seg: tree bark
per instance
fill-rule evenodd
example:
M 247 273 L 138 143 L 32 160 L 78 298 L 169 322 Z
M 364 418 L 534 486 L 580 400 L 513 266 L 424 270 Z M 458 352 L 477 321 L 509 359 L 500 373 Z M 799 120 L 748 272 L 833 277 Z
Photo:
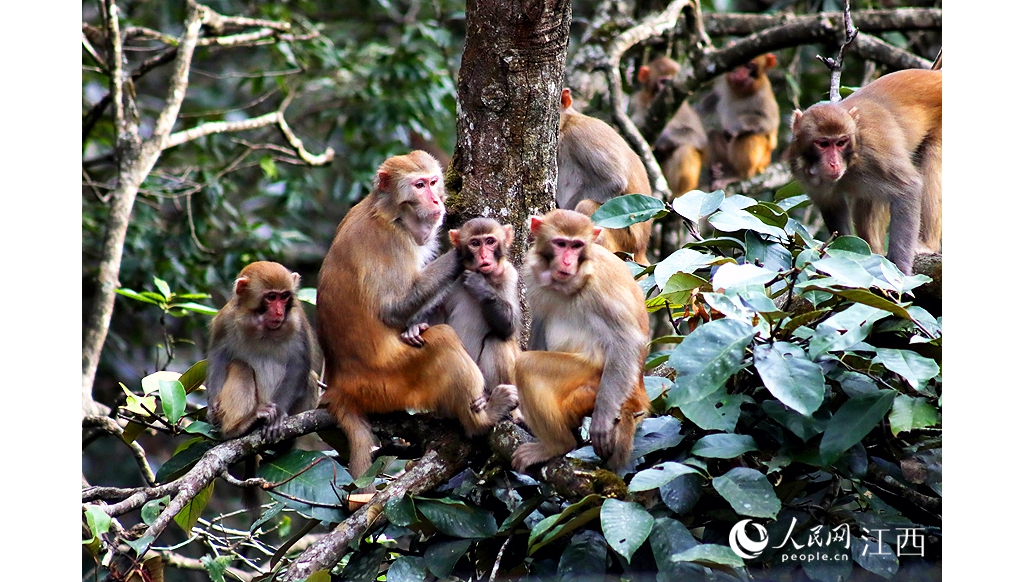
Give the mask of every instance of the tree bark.
M 567 0 L 468 0 L 466 10 L 467 36 L 458 84 L 457 143 L 446 183 L 450 196 L 448 203 L 450 223 L 458 224 L 473 216 L 488 216 L 516 227 L 516 239 L 510 253 L 513 264 L 520 265 L 527 249 L 524 225 L 529 214 L 542 213 L 553 208 L 557 174 L 556 159 L 559 101 L 568 43 L 572 4 Z

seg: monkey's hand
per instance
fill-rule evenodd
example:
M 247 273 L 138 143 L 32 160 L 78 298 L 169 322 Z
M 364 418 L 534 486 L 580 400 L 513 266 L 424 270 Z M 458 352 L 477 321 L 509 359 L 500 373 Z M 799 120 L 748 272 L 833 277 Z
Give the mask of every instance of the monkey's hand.
M 462 274 L 463 280 L 463 285 L 472 296 L 481 301 L 494 295 L 493 290 L 482 273 L 474 271 L 466 271 Z
M 616 449 L 617 443 L 615 428 L 618 418 L 613 414 L 595 409 L 592 418 L 589 431 L 592 444 L 595 451 L 598 455 L 604 459 L 610 458 Z
M 407 344 L 414 347 L 422 347 L 426 344 L 421 335 L 421 334 L 431 326 L 427 323 L 418 323 L 410 326 L 400 335 L 400 339 Z
M 259 406 L 256 412 L 256 418 L 263 421 L 264 425 L 262 430 L 265 437 L 269 439 L 275 439 L 280 435 L 283 421 L 286 415 L 272 402 Z

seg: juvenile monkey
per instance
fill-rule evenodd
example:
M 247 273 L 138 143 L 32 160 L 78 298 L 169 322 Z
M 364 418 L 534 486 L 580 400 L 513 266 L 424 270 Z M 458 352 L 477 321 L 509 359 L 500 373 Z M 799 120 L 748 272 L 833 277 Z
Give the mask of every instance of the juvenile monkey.
M 849 224 L 851 213 L 856 234 L 868 242 L 873 252 L 882 253 L 887 222 L 890 228 L 887 257 L 905 273 L 911 274 L 916 252 L 939 252 L 941 247 L 942 147 L 942 74 L 940 70 L 905 70 L 888 74 L 863 87 L 838 103 L 819 103 L 802 112 L 795 110 L 792 120 L 793 139 L 788 153 L 792 171 L 819 209 L 828 229 L 841 235 L 851 234 Z
M 274 262 L 258 261 L 245 266 L 236 279 L 232 297 L 211 322 L 211 344 L 207 363 L 208 418 L 227 438 L 234 438 L 261 424 L 270 438 L 275 438 L 285 416 L 314 408 L 317 403 L 319 389 L 312 369 L 315 345 L 312 329 L 296 297 L 299 275 Z
M 572 99 L 569 89 L 563 89 L 561 96 L 561 107 L 557 153 L 558 174 L 556 194 L 557 208 L 578 210 L 589 215 L 600 205 L 621 194 L 641 194 L 650 196 L 652 192 L 645 168 L 640 158 L 617 132 L 601 120 L 585 115 L 572 108 Z M 647 264 L 646 250 L 650 239 L 651 221 L 631 225 L 624 229 L 608 229 L 599 243 L 614 252 L 621 251 L 632 253 L 637 263 Z
M 776 147 L 780 118 L 779 109 L 766 72 L 777 65 L 775 54 L 768 53 L 757 57 L 717 79 L 713 91 L 701 106 L 705 108 L 714 107 L 714 123 L 708 133 L 710 142 L 713 171 L 720 174 L 725 181 L 750 178 L 764 171 L 771 161 L 771 156 Z
M 637 79 L 640 84 L 640 89 L 631 96 L 629 105 L 630 117 L 634 124 L 640 128 L 653 102 L 662 89 L 669 84 L 679 72 L 681 66 L 670 58 L 665 56 L 659 56 L 639 68 L 637 74 Z
M 370 467 L 373 436 L 366 415 L 406 410 L 434 411 L 458 419 L 469 435 L 485 432 L 518 403 L 514 386 L 498 385 L 485 399 L 483 376 L 450 325 L 435 325 L 422 332 L 423 347 L 410 347 L 399 338 L 417 312 L 462 274 L 464 267 L 454 251 L 429 262 L 437 250 L 436 235 L 444 217 L 446 195 L 437 160 L 418 149 L 407 155 L 391 157 L 380 166 L 372 193 L 349 211 L 340 224 L 319 273 L 317 306 L 319 339 L 324 352 L 326 389 L 323 399 L 346 434 L 350 448 L 349 473 L 358 478 Z
M 625 263 L 594 242 L 601 230 L 584 215 L 569 210 L 555 210 L 542 217 L 531 217 L 531 229 L 536 239 L 528 254 L 523 274 L 533 320 L 529 349 L 517 358 L 515 375 L 521 401 L 521 412 L 537 441 L 521 445 L 513 454 L 513 467 L 518 471 L 570 451 L 577 445 L 572 431 L 580 426 L 583 417 L 591 413 L 590 435 L 595 452 L 619 470 L 630 460 L 636 423 L 651 406 L 643 382 L 642 369 L 648 350 L 648 316 L 642 293 Z
M 468 221 L 461 228 L 449 230 L 449 239 L 466 270 L 444 295 L 439 297 L 440 305 L 429 304 L 411 320 L 409 326 L 401 337 L 407 344 L 419 347 L 424 346 L 421 333 L 436 323 L 445 323 L 452 326 L 469 354 L 480 368 L 485 380 L 485 390 L 489 395 L 499 384 L 512 384 L 515 360 L 519 353 L 519 337 L 521 314 L 518 296 L 518 275 L 515 269 L 505 258 L 508 247 L 512 244 L 514 233 L 512 225 L 502 225 L 493 219 L 478 217 Z

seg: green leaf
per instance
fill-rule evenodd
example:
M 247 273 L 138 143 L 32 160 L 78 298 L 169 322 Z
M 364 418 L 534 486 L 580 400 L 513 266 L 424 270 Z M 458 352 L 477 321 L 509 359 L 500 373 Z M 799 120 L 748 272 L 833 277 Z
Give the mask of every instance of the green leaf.
M 316 305 L 316 288 L 304 287 L 305 288 L 300 288 L 296 296 L 301 301 L 308 303 L 312 305 Z
M 506 533 L 510 531 L 521 523 L 547 499 L 547 495 L 537 495 L 522 502 L 503 522 L 499 528 L 498 534 Z
M 161 305 L 161 302 L 127 288 L 120 288 L 114 291 L 120 295 L 145 303 L 156 305 Z
M 852 398 L 840 407 L 829 422 L 820 445 L 820 455 L 825 465 L 831 465 L 848 449 L 859 442 L 881 421 L 891 408 L 897 392 L 893 390 L 881 390 L 876 393 Z
M 628 564 L 633 554 L 640 547 L 650 534 L 655 519 L 640 504 L 609 498 L 604 501 L 600 511 L 602 531 L 610 547 L 625 558 Z
M 710 434 L 697 441 L 691 449 L 691 454 L 707 458 L 714 458 L 729 459 L 737 457 L 745 453 L 758 450 L 757 445 L 752 436 L 735 434 Z
M 351 476 L 338 462 L 318 451 L 293 450 L 261 465 L 257 471 L 257 476 L 277 485 L 269 491 L 271 496 L 308 517 L 326 522 L 338 523 L 344 520 L 348 494 L 343 489 L 352 482 Z
M 668 395 L 669 406 L 678 406 L 682 404 L 707 397 L 725 384 L 728 379 L 742 368 L 746 349 L 754 335 L 754 328 L 745 322 L 729 319 L 719 319 L 700 326 L 673 350 L 668 365 L 676 370 L 675 388 Z
M 152 525 L 155 520 L 163 510 L 170 503 L 170 496 L 167 495 L 159 499 L 152 500 L 143 505 L 141 512 L 141 518 L 146 525 Z
M 190 534 L 206 506 L 213 492 L 215 481 L 212 481 L 200 491 L 174 516 L 174 520 L 183 530 L 186 534 Z
M 412 496 L 390 497 L 385 504 L 384 511 L 385 515 L 391 523 L 398 526 L 405 527 L 417 522 L 418 518 Z
M 210 439 L 216 440 L 219 438 L 217 430 L 213 425 L 202 421 L 194 421 L 184 428 L 184 431 L 189 434 L 196 434 L 205 436 Z
M 216 315 L 219 311 L 215 308 L 193 302 L 186 302 L 184 303 L 177 303 L 169 305 L 167 309 L 181 309 L 186 311 L 210 315 Z
M 805 193 L 803 186 L 798 180 L 794 180 L 777 190 L 774 196 L 775 203 L 781 202 L 780 201 L 791 197 L 798 196 Z
M 745 210 L 756 217 L 764 223 L 770 226 L 781 228 L 785 228 L 788 222 L 789 218 L 786 212 L 777 204 L 761 201 L 754 205 L 746 208 Z
M 373 582 L 377 576 L 388 549 L 382 543 L 372 545 L 363 545 L 351 558 L 342 572 L 341 582 Z
M 774 490 L 764 475 L 753 469 L 742 467 L 732 468 L 727 474 L 712 479 L 713 487 L 730 505 L 737 514 L 747 516 L 774 519 L 781 509 L 781 503 L 776 495 Z
M 724 204 L 722 209 L 707 220 L 714 228 L 721 232 L 736 232 L 744 230 L 751 230 L 781 240 L 789 239 L 782 228 L 766 224 L 745 209 L 725 209 Z
M 627 194 L 612 198 L 603 204 L 594 213 L 591 218 L 595 225 L 605 228 L 624 228 L 637 223 L 646 221 L 668 212 L 663 202 L 653 197 L 640 194 Z
M 440 579 L 446 579 L 451 573 L 460 558 L 466 554 L 473 542 L 471 539 L 463 539 L 433 543 L 425 550 L 423 559 L 427 570 Z
M 715 544 L 699 544 L 683 552 L 671 555 L 670 560 L 674 561 L 691 562 L 710 567 L 717 567 L 742 568 L 744 564 L 742 559 L 736 555 L 734 551 L 729 547 Z
M 157 482 L 167 483 L 185 474 L 205 453 L 218 444 L 218 442 L 197 438 L 188 442 L 167 461 L 161 466 L 156 475 Z
M 706 397 L 679 404 L 678 408 L 686 418 L 704 430 L 717 430 L 727 432 L 734 432 L 740 413 L 740 408 L 743 403 L 754 402 L 750 396 L 743 394 L 728 394 L 724 386 Z
M 207 360 L 203 359 L 194 364 L 177 379 L 184 386 L 186 394 L 191 393 L 200 387 L 205 380 L 207 367 Z
M 176 424 L 184 414 L 186 403 L 186 394 L 183 385 L 177 380 L 172 381 L 160 380 L 159 382 L 160 386 L 159 390 L 162 408 L 165 415 L 171 424 Z
M 812 416 L 806 416 L 787 407 L 777 400 L 766 400 L 760 404 L 763 410 L 774 420 L 788 429 L 805 442 L 814 436 L 823 432 L 827 426 L 827 420 L 830 416 L 827 408 L 818 411 Z
M 470 538 L 484 538 L 493 537 L 497 532 L 497 524 L 492 514 L 478 507 L 470 506 L 464 502 L 450 499 L 417 499 L 416 504 L 418 511 L 442 532 L 453 537 Z
M 784 404 L 806 416 L 810 416 L 823 402 L 825 390 L 824 376 L 820 365 L 809 360 L 800 345 L 784 342 L 776 342 L 769 345 L 758 345 L 754 347 L 754 365 L 769 392 Z
M 209 575 L 212 582 L 225 582 L 225 574 L 233 559 L 231 556 L 223 556 L 213 557 L 208 555 L 204 555 L 199 559 L 202 565 Z
M 420 557 L 405 556 L 401 556 L 390 565 L 386 575 L 385 582 L 423 582 L 426 578 L 427 572 L 424 559 Z
M 698 289 L 708 284 L 708 281 L 698 276 L 687 273 L 677 272 L 669 278 L 658 297 L 661 300 L 667 300 L 671 303 L 677 305 L 682 305 L 688 303 L 693 289 Z
M 157 277 L 152 278 L 158 290 L 162 295 L 165 302 L 169 301 L 172 295 L 170 288 L 167 282 Z
M 557 516 L 556 522 L 563 522 L 553 526 L 541 536 L 534 536 L 531 531 L 528 554 L 532 555 L 545 546 L 571 533 L 588 524 L 599 516 L 601 511 L 601 506 L 593 506 L 581 511 L 576 511 L 582 508 L 574 508 L 570 513 L 570 507 Z M 541 524 L 547 520 L 542 520 L 537 527 Z M 568 517 L 572 514 L 571 519 Z
M 146 535 L 134 541 L 124 540 L 127 545 L 132 548 L 137 556 L 143 556 L 155 540 L 154 536 L 150 535 Z
M 659 492 L 663 502 L 674 512 L 680 515 L 688 513 L 696 504 L 700 498 L 705 480 L 703 476 L 697 473 L 688 473 L 681 476 L 659 488 Z
M 90 543 L 100 535 L 108 533 L 111 522 L 111 517 L 100 507 L 93 505 L 88 505 L 85 510 L 86 522 L 93 537 L 88 540 L 83 540 L 84 545 Z
M 278 177 L 278 174 L 275 162 L 273 158 L 269 156 L 264 156 L 260 158 L 259 165 L 267 179 L 274 180 Z
M 693 190 L 679 197 L 672 201 L 672 207 L 677 213 L 695 223 L 700 219 L 709 216 L 718 209 L 725 198 L 724 190 L 719 190 L 709 193 L 698 190 Z
M 710 256 L 691 249 L 683 248 L 674 252 L 656 265 L 654 271 L 654 278 L 660 288 L 665 289 L 670 277 L 678 273 L 692 273 L 711 264 L 714 258 Z
M 560 580 L 576 580 L 601 579 L 606 571 L 607 553 L 607 544 L 604 538 L 598 532 L 590 530 L 584 530 L 575 534 L 567 547 L 560 557 L 557 572 Z
M 726 290 L 754 285 L 763 286 L 776 277 L 778 273 L 748 263 L 742 265 L 727 263 L 719 267 L 712 278 L 712 288 L 716 291 Z
M 939 421 L 937 409 L 925 398 L 916 397 L 900 394 L 895 399 L 888 417 L 892 434 L 896 437 L 902 432 L 920 428 L 926 428 L 938 425 Z
M 914 390 L 920 390 L 927 381 L 937 376 L 940 370 L 935 361 L 909 350 L 903 350 L 884 348 L 878 348 L 873 362 L 882 364 L 888 369 L 902 376 Z
M 863 239 L 853 236 L 839 236 L 827 248 L 827 254 L 832 257 L 843 258 L 855 261 L 871 256 L 871 251 L 869 246 Z
M 683 474 L 692 473 L 696 472 L 696 470 L 681 463 L 669 461 L 663 463 L 659 463 L 648 469 L 638 472 L 631 481 L 628 488 L 630 492 L 644 491 L 661 487 L 672 481 Z
M 699 544 L 686 527 L 676 519 L 662 517 L 655 520 L 649 539 L 659 573 L 657 579 L 664 582 L 673 581 L 706 580 L 702 567 L 690 563 L 672 560 L 672 556 L 683 553 Z
M 814 261 L 810 264 L 818 271 L 828 274 L 834 279 L 836 284 L 848 287 L 861 288 L 869 287 L 874 281 L 874 277 L 869 273 L 858 263 L 849 259 L 841 257 L 827 257 Z
M 891 546 L 883 541 L 877 542 L 865 540 L 859 537 L 852 537 L 850 552 L 854 561 L 864 569 L 887 580 L 892 579 L 899 570 L 899 559 Z

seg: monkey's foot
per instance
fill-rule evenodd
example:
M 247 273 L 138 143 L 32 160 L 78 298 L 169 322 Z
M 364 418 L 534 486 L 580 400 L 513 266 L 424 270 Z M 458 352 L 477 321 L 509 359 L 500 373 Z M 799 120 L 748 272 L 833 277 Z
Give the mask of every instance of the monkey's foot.
M 540 442 L 528 442 L 520 445 L 514 452 L 512 458 L 512 466 L 515 471 L 522 473 L 530 466 L 546 461 L 558 455 L 552 454 L 550 450 Z
M 502 416 L 519 406 L 518 392 L 516 386 L 509 384 L 499 384 L 494 388 L 490 397 L 487 402 L 488 414 L 497 421 Z
M 474 414 L 481 412 L 485 408 L 487 401 L 484 396 L 482 396 L 477 398 L 471 403 L 470 407 L 470 411 Z

